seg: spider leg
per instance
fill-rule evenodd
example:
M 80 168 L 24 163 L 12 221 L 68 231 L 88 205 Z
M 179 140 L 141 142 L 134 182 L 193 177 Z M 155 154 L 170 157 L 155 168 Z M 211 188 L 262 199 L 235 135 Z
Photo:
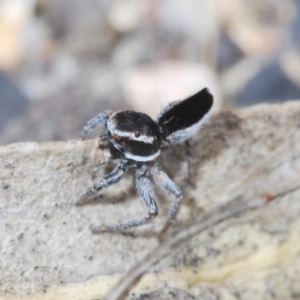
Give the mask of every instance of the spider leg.
M 188 179 L 189 183 L 191 186 L 195 186 L 195 178 L 194 162 L 193 147 L 190 140 L 189 139 L 185 141 L 185 155 L 187 160 L 188 168 Z
M 115 168 L 113 171 L 102 179 L 93 184 L 92 186 L 87 189 L 85 193 L 82 194 L 76 204 L 78 206 L 82 205 L 97 194 L 102 188 L 105 188 L 116 183 L 120 181 L 123 175 L 128 171 L 129 167 L 130 167 L 134 166 L 127 161 L 129 160 L 123 159 Z
M 85 136 L 96 127 L 100 125 L 105 122 L 109 117 L 109 115 L 113 112 L 111 111 L 105 111 L 99 114 L 95 117 L 89 120 L 84 127 L 80 135 L 81 139 L 84 139 Z
M 145 176 L 148 166 L 144 165 L 136 171 L 136 178 L 137 188 L 139 193 L 143 199 L 147 207 L 149 213 L 148 216 L 143 217 L 138 219 L 129 220 L 119 224 L 104 226 L 97 227 L 95 228 L 91 228 L 92 233 L 95 234 L 106 232 L 126 230 L 135 227 L 141 226 L 150 223 L 156 217 L 158 213 L 158 209 L 153 191 L 151 185 L 150 180 Z
M 169 216 L 167 221 L 165 225 L 160 234 L 161 239 L 165 233 L 170 226 L 174 221 L 175 220 L 178 213 L 179 212 L 182 199 L 182 194 L 181 190 L 177 184 L 171 180 L 167 174 L 161 170 L 160 171 L 159 167 L 157 163 L 150 168 L 150 172 L 155 182 L 162 188 L 170 192 L 176 196 L 176 199 L 172 205 L 169 211 Z

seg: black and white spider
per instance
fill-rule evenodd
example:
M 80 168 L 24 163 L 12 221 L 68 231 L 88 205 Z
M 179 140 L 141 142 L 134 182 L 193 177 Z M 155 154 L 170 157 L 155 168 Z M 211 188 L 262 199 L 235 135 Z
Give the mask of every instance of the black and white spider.
M 138 219 L 125 221 L 124 223 L 102 227 L 91 228 L 92 233 L 98 233 L 111 231 L 128 229 L 150 223 L 158 215 L 158 209 L 150 181 L 149 176 L 153 178 L 157 185 L 175 195 L 176 199 L 170 209 L 168 220 L 162 232 L 165 232 L 177 216 L 182 198 L 182 193 L 177 184 L 172 181 L 166 173 L 161 170 L 155 159 L 160 155 L 162 147 L 169 146 L 185 141 L 198 131 L 208 118 L 213 104 L 213 98 L 208 89 L 204 89 L 185 100 L 170 103 L 166 108 L 161 111 L 156 121 L 152 120 L 147 114 L 131 110 L 119 111 L 115 112 L 109 111 L 102 112 L 97 116 L 88 121 L 81 134 L 82 139 L 97 126 L 104 123 L 107 133 L 99 137 L 99 143 L 107 141 L 107 148 L 103 152 L 103 159 L 100 163 L 104 163 L 110 159 L 122 159 L 111 173 L 95 183 L 79 198 L 76 205 L 82 205 L 97 194 L 101 189 L 119 182 L 129 168 L 136 168 L 136 183 L 138 192 L 143 199 L 148 209 L 148 215 Z

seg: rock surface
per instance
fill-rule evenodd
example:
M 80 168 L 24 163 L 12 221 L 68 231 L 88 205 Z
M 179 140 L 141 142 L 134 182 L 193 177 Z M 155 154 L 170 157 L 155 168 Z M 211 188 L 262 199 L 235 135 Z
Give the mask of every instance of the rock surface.
M 164 224 L 172 196 L 156 188 L 161 215 L 151 224 L 131 231 L 127 234 L 110 234 L 92 235 L 89 230 L 90 225 L 110 224 L 147 213 L 136 194 L 133 173 L 129 173 L 119 184 L 102 191 L 97 201 L 78 208 L 74 204 L 78 197 L 86 188 L 113 168 L 115 161 L 100 167 L 93 166 L 89 157 L 94 141 L 66 141 L 68 142 L 28 143 L 16 144 L 0 147 L 0 237 L 1 241 L 0 260 L 0 299 L 10 300 L 23 299 L 75 299 L 101 299 L 126 271 L 158 245 L 157 234 Z M 126 299 L 300 299 L 300 200 L 300 189 L 281 197 L 261 209 L 224 222 L 200 234 L 159 262 L 143 278 Z M 183 146 L 172 147 L 160 156 L 161 167 L 183 188 L 184 200 L 177 222 L 171 230 L 207 211 L 238 196 L 250 195 L 254 198 L 271 199 L 275 195 L 300 184 L 300 102 L 289 102 L 281 105 L 261 105 L 241 110 L 223 112 L 215 117 L 193 139 L 196 171 L 196 188 L 187 185 L 187 171 Z

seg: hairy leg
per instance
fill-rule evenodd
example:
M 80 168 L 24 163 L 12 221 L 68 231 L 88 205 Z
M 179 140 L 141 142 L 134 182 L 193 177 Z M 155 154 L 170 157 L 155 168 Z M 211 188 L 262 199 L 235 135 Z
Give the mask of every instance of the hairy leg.
M 138 219 L 129 220 L 122 223 L 112 225 L 96 227 L 91 229 L 92 233 L 96 234 L 105 232 L 118 231 L 129 229 L 147 224 L 153 221 L 153 219 L 158 215 L 158 209 L 153 191 L 149 179 L 144 175 L 147 170 L 147 166 L 145 165 L 137 170 L 136 175 L 137 188 L 139 193 L 143 199 L 149 212 L 148 215 Z
M 123 159 L 116 167 L 113 171 L 102 179 L 95 183 L 90 187 L 86 190 L 86 192 L 82 194 L 76 204 L 78 206 L 82 205 L 97 194 L 103 188 L 105 188 L 116 183 L 120 181 L 124 174 L 128 171 L 129 167 L 132 167 L 126 159 Z
M 178 213 L 179 212 L 182 199 L 182 193 L 178 185 L 170 179 L 168 175 L 160 169 L 158 164 L 157 163 L 150 167 L 150 172 L 153 178 L 158 185 L 164 189 L 170 192 L 176 196 L 176 200 L 173 203 L 170 209 L 168 219 L 165 225 L 160 234 L 161 239 L 165 233 L 170 226 L 174 221 L 175 220 Z
M 96 127 L 106 122 L 106 121 L 109 117 L 109 115 L 113 112 L 111 111 L 105 111 L 99 114 L 95 117 L 89 120 L 84 127 L 80 135 L 81 139 L 85 139 L 83 138 Z

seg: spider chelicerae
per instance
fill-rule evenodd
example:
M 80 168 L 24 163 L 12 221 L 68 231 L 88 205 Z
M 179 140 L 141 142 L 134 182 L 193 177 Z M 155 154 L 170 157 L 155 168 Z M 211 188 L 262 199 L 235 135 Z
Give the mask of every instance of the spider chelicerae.
M 124 230 L 151 223 L 158 213 L 158 208 L 149 177 L 152 177 L 157 185 L 175 195 L 175 200 L 170 209 L 168 219 L 162 231 L 163 234 L 169 227 L 175 219 L 179 211 L 182 198 L 182 193 L 178 185 L 170 179 L 166 173 L 160 169 L 159 165 L 155 160 L 160 154 L 162 148 L 174 145 L 185 141 L 198 131 L 208 118 L 213 104 L 213 98 L 206 87 L 186 100 L 173 102 L 163 109 L 155 121 L 146 114 L 132 110 L 116 111 L 105 111 L 88 121 L 81 133 L 82 139 L 97 126 L 105 124 L 106 134 L 100 136 L 98 140 L 98 145 L 104 142 L 107 142 L 107 147 L 103 149 L 100 164 L 106 163 L 109 159 L 120 159 L 119 163 L 112 172 L 103 178 L 96 182 L 83 193 L 76 204 L 81 205 L 85 203 L 90 199 L 96 196 L 99 191 L 120 181 L 130 168 L 136 168 L 136 184 L 138 192 L 144 201 L 148 210 L 148 215 L 138 219 L 129 220 L 119 224 L 96 227 L 91 228 L 92 233 L 98 233 Z

